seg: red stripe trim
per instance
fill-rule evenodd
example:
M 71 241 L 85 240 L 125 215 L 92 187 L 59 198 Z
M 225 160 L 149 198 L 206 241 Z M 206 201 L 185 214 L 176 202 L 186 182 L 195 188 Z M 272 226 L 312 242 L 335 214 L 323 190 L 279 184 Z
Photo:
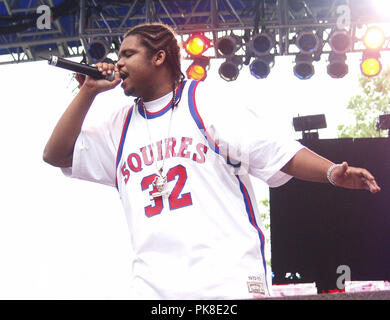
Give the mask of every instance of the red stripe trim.
M 118 157 L 121 145 L 123 140 L 126 124 L 128 120 L 130 113 L 133 108 L 133 105 L 129 110 L 126 117 L 125 121 L 124 121 L 121 135 L 120 142 L 118 147 L 116 159 L 116 164 L 118 160 Z
M 195 92 L 200 81 L 198 81 L 194 86 L 194 88 L 192 94 L 192 98 L 194 109 L 205 132 L 205 135 L 206 133 L 208 139 L 212 142 L 216 149 L 217 148 L 218 150 L 218 146 L 212 138 L 206 129 L 205 125 L 204 124 L 203 120 L 199 114 L 196 103 L 195 94 Z
M 237 180 L 238 179 L 240 187 L 241 193 L 242 193 L 246 211 L 248 215 L 248 218 L 250 223 L 257 231 L 259 235 L 260 245 L 260 249 L 262 257 L 262 261 L 265 274 L 267 273 L 267 268 L 265 258 L 265 240 L 264 235 L 260 228 L 258 227 L 254 214 L 254 212 L 251 200 L 248 191 L 246 187 L 240 179 L 238 175 L 236 175 Z M 266 280 L 267 291 L 268 289 L 268 285 Z
M 246 196 L 248 204 L 249 206 L 251 219 L 251 223 L 260 233 L 263 241 L 263 247 L 264 245 L 264 243 L 265 239 L 263 233 L 259 227 L 257 226 L 254 215 L 254 211 L 252 205 L 248 192 L 244 184 L 241 185 L 243 185 L 243 189 L 245 193 L 245 198 Z M 263 254 L 264 252 L 264 247 L 262 248 Z
M 125 122 L 124 120 L 121 136 L 120 141 L 118 147 L 115 164 L 116 164 L 116 170 L 117 168 L 117 167 L 119 152 L 120 152 L 123 141 L 126 125 L 128 121 L 130 114 L 134 106 L 134 104 L 129 110 L 126 117 Z M 117 175 L 116 173 L 116 177 L 115 181 L 117 187 L 118 186 L 117 179 Z M 115 171 L 117 172 L 117 170 Z

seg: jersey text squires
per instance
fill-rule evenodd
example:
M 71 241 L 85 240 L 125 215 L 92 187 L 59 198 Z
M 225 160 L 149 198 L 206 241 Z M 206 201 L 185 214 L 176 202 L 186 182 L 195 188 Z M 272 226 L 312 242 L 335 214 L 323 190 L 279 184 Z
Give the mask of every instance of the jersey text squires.
M 206 159 L 205 157 L 208 147 L 201 143 L 193 144 L 193 139 L 189 137 L 182 137 L 178 139 L 171 137 L 164 140 L 157 141 L 151 145 L 144 146 L 139 149 L 139 151 L 130 153 L 122 165 L 121 169 L 122 175 L 124 178 L 124 182 L 127 183 L 130 177 L 130 172 L 139 172 L 143 170 L 144 166 L 150 166 L 156 161 L 158 161 L 172 157 L 178 157 L 187 158 L 199 163 L 204 163 Z

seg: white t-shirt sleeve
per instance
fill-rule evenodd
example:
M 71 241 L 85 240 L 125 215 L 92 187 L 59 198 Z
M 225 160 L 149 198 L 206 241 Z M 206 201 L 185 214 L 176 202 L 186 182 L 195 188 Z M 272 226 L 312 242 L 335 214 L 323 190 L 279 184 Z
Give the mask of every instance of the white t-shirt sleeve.
M 208 132 L 217 144 L 222 155 L 228 155 L 230 159 L 234 159 L 235 163 L 241 163 L 242 172 L 250 174 L 264 181 L 271 187 L 278 187 L 288 181 L 293 177 L 280 171 L 283 166 L 296 155 L 295 154 L 304 147 L 298 141 L 288 138 L 282 138 L 280 133 L 281 129 L 276 127 L 276 123 L 273 127 L 268 124 L 272 120 L 265 117 L 260 117 L 257 111 L 242 104 L 242 94 L 236 94 L 227 88 L 211 86 L 205 82 L 198 85 L 195 93 L 196 105 Z
M 106 121 L 98 126 L 87 128 L 83 128 L 76 141 L 73 156 L 72 167 L 61 169 L 66 176 L 103 184 L 116 187 L 116 158 L 122 130 L 129 108 L 127 105 L 126 107 L 118 110 Z

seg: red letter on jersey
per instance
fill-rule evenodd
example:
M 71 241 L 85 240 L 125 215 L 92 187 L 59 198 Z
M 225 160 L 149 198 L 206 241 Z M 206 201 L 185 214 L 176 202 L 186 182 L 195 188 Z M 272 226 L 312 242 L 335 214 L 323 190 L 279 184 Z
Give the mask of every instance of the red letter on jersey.
M 143 160 L 145 165 L 149 166 L 150 165 L 154 162 L 154 157 L 152 147 L 153 146 L 149 145 L 149 152 L 151 159 L 152 160 L 148 160 L 147 152 L 146 151 L 146 147 L 142 147 L 140 150 L 142 154 Z
M 126 185 L 128 181 L 130 176 L 130 172 L 126 167 L 126 163 L 124 163 L 121 169 L 122 174 L 125 178 L 124 181 Z
M 157 161 L 163 160 L 162 159 L 162 142 L 161 140 L 157 142 L 157 148 L 158 152 Z
M 133 153 L 129 155 L 127 159 L 127 162 L 130 169 L 135 172 L 138 172 L 142 170 L 142 164 L 141 159 L 139 155 L 135 153 Z M 135 164 L 131 161 L 134 161 L 131 159 L 135 159 L 136 163 L 136 167 Z
M 190 157 L 190 153 L 186 151 L 188 147 L 188 146 L 192 144 L 192 138 L 182 137 L 181 141 L 181 145 L 179 150 L 179 154 L 177 154 L 181 157 L 188 158 Z
M 170 154 L 171 152 L 172 157 L 176 157 L 176 154 L 174 150 L 176 143 L 176 139 L 172 137 L 173 138 L 169 138 L 165 139 L 165 140 L 166 147 L 165 158 L 169 158 L 170 156 L 169 152 Z
M 197 162 L 200 163 L 204 163 L 205 161 L 205 155 L 208 149 L 207 146 L 204 145 L 200 143 L 198 143 L 196 147 L 196 149 L 199 155 L 199 158 L 195 152 L 193 155 L 192 160 Z

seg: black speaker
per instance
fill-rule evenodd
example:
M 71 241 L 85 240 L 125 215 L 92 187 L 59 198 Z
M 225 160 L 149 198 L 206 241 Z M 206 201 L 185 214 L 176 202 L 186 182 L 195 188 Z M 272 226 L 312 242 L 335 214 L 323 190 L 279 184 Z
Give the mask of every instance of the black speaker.
M 382 191 L 376 194 L 363 190 L 353 190 L 335 187 L 330 184 L 314 183 L 299 180 L 294 178 L 281 187 L 270 189 L 271 238 L 273 284 L 308 282 L 315 282 L 319 293 L 337 289 L 337 281 L 341 275 L 337 271 L 339 266 L 347 266 L 350 270 L 350 281 L 390 280 L 390 142 L 389 138 L 368 138 L 366 139 L 344 139 L 306 140 L 299 141 L 310 149 L 336 163 L 347 161 L 350 166 L 366 168 L 374 175 Z M 300 274 L 293 279 L 286 278 L 286 274 Z

